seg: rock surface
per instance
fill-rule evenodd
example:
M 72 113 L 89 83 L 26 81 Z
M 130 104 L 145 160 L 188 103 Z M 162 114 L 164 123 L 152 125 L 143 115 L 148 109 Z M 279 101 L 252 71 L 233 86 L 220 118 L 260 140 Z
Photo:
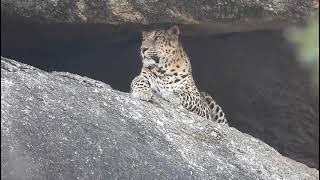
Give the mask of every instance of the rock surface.
M 162 1 L 156 0 L 97 0 L 93 1 L 77 0 L 30 0 L 26 1 L 22 0 L 1 0 L 1 10 L 14 14 L 29 18 L 35 21 L 55 23 L 103 23 L 112 24 L 135 23 L 141 24 L 164 23 L 200 24 L 209 23 L 226 28 L 255 28 L 268 26 L 272 26 L 278 22 L 295 22 L 310 14 L 313 9 L 318 8 L 318 0 L 265 0 L 261 1 L 257 0 L 195 0 L 166 0 Z
M 260 141 L 231 127 L 219 125 L 213 122 L 209 122 L 196 116 L 180 107 L 174 107 L 170 104 L 165 102 L 157 103 L 144 102 L 130 98 L 129 94 L 113 90 L 109 85 L 87 78 L 68 73 L 56 72 L 48 73 L 27 65 L 2 57 L 1 64 L 1 179 L 138 179 L 241 179 L 245 180 L 258 179 L 319 179 L 319 173 L 316 169 L 312 169 L 303 164 L 294 161 L 281 155 L 271 147 Z

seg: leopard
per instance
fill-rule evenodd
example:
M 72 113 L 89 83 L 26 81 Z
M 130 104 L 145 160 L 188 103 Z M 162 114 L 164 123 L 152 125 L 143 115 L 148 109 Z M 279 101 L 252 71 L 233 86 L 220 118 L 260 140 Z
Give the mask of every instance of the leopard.
M 214 100 L 210 94 L 205 92 L 200 92 L 197 87 L 193 78 L 190 58 L 186 52 L 179 38 L 180 31 L 177 25 L 175 25 L 168 28 L 154 29 L 146 31 L 142 31 L 142 42 L 140 47 L 140 51 L 142 62 L 142 67 L 139 75 L 132 80 L 130 88 L 131 97 L 145 101 L 151 101 L 155 95 L 159 96 L 165 100 L 175 105 L 181 105 L 186 109 L 206 119 L 212 120 L 222 124 L 229 124 L 222 109 Z

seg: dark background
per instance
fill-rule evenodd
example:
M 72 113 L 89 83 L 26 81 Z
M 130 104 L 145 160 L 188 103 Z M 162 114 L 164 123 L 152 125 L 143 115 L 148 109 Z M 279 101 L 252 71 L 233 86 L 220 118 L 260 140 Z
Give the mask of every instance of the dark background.
M 223 107 L 231 126 L 260 139 L 272 146 L 282 154 L 313 167 L 319 168 L 319 94 L 311 91 L 308 72 L 300 66 L 296 60 L 293 48 L 285 41 L 282 30 L 269 30 L 250 32 L 219 34 L 215 34 L 201 27 L 201 31 L 197 26 L 180 26 L 182 35 L 181 39 L 192 61 L 194 77 L 200 89 L 211 93 L 219 104 Z M 144 27 L 137 25 L 123 25 L 119 26 L 90 24 L 77 25 L 57 24 L 38 24 L 12 16 L 4 16 L 1 20 L 1 55 L 39 68 L 48 71 L 65 71 L 93 78 L 109 84 L 115 89 L 128 92 L 131 80 L 138 74 L 141 67 L 139 55 L 140 37 L 140 32 Z

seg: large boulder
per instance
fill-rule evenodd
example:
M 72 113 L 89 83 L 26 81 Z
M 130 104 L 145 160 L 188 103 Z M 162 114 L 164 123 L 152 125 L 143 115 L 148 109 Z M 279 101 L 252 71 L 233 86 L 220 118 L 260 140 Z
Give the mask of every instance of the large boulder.
M 237 31 L 245 29 L 258 29 L 274 27 L 282 24 L 293 23 L 302 19 L 311 13 L 314 9 L 318 8 L 319 2 L 315 0 L 240 0 L 161 0 L 97 0 L 93 1 L 79 0 L 6 0 L 1 0 L 1 10 L 10 14 L 15 14 L 38 22 L 53 23 L 67 23 L 78 24 L 87 23 L 120 24 L 135 23 L 139 24 L 168 23 L 197 24 L 212 24 L 217 28 L 228 30 L 231 28 Z
M 245 180 L 262 179 L 286 179 L 290 180 L 319 179 L 319 172 L 293 160 L 285 157 L 263 142 L 239 131 L 237 129 L 205 120 L 185 110 L 181 107 L 176 107 L 160 99 L 155 103 L 141 101 L 130 98 L 129 94 L 113 90 L 109 85 L 84 77 L 68 73 L 56 72 L 49 73 L 27 65 L 2 57 L 1 64 L 1 179 L 150 179 L 241 179 Z

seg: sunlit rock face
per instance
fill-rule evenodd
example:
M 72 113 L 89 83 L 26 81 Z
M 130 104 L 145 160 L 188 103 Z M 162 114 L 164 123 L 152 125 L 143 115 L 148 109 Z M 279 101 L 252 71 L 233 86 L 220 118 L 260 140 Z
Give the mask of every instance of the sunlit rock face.
M 220 125 L 201 118 L 185 110 L 181 107 L 176 107 L 164 101 L 156 103 L 146 102 L 132 99 L 128 93 L 124 93 L 113 89 L 108 85 L 95 80 L 73 74 L 60 72 L 53 72 L 49 73 L 27 65 L 5 58 L 1 58 L 1 179 L 7 179 L 126 179 L 267 179 L 319 179 L 319 172 L 304 165 L 281 155 L 275 150 L 261 141 L 226 125 Z

